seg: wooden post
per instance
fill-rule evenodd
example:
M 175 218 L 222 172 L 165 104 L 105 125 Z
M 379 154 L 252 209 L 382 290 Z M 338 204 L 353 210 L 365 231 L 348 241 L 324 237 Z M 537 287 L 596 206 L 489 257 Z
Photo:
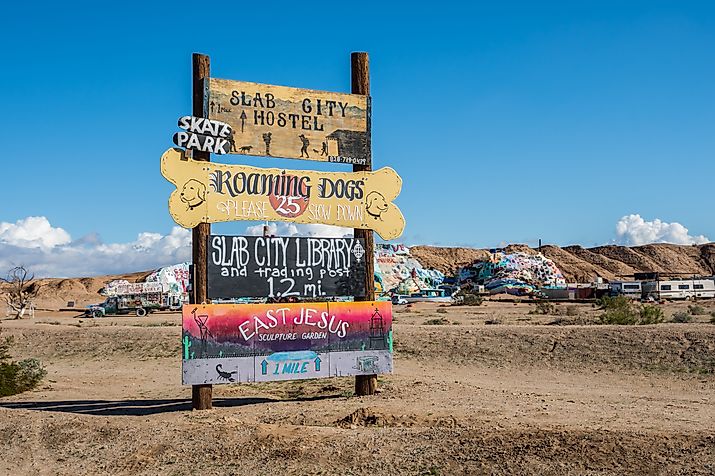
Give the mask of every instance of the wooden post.
M 352 52 L 351 57 L 351 93 L 370 96 L 369 59 L 367 52 Z M 358 300 L 371 301 L 375 300 L 374 283 L 374 235 L 372 230 L 360 229 L 354 229 L 354 238 L 364 238 L 366 255 L 365 288 L 365 298 L 355 298 Z M 377 375 L 357 375 L 355 379 L 355 394 L 359 396 L 373 395 L 377 388 Z M 367 120 L 367 149 L 368 165 L 353 165 L 353 172 L 372 171 L 371 134 L 371 108 L 369 106 Z
M 192 230 L 192 258 L 194 270 L 194 281 L 193 285 L 194 301 L 197 304 L 207 303 L 207 243 L 210 233 L 210 223 L 201 223 Z M 202 54 L 194 53 L 192 57 L 192 115 L 198 117 L 208 117 L 207 110 L 204 103 L 204 80 L 208 80 L 210 73 L 210 58 Z M 192 408 L 196 410 L 212 409 L 212 385 L 192 385 Z M 194 160 L 210 161 L 210 153 L 194 151 L 192 156 Z

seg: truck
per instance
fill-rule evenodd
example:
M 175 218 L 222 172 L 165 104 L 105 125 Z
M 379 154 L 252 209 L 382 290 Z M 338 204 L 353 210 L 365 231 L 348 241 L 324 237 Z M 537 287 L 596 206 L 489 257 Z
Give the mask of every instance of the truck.
M 100 318 L 112 315 L 122 315 L 132 313 L 139 317 L 145 316 L 149 313 L 160 310 L 176 310 L 181 308 L 182 302 L 181 295 L 168 293 L 162 283 L 152 282 L 150 283 L 124 283 L 107 288 L 108 297 L 104 302 L 88 306 L 85 312 L 86 317 Z

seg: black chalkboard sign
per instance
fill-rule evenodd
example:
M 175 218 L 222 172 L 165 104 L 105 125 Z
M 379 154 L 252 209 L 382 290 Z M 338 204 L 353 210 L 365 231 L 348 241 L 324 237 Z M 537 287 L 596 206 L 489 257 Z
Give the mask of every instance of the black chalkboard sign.
M 323 297 L 350 296 L 361 297 L 365 295 L 365 261 L 374 257 L 366 255 L 363 239 L 347 238 L 269 237 L 212 235 L 208 239 L 208 299 L 251 297 L 286 298 L 296 297 L 314 299 Z

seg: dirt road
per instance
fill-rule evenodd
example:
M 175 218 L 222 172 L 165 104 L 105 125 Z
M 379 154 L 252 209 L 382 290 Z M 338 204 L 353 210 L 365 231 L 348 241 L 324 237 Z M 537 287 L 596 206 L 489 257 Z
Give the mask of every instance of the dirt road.
M 50 314 L 23 321 L 2 321 L 3 335 L 15 336 L 14 356 L 41 358 L 49 373 L 38 390 L 0 400 L 0 474 L 579 474 L 715 474 L 715 324 L 699 323 L 628 327 L 584 325 L 554 326 L 554 316 L 532 316 L 522 304 L 491 303 L 477 308 L 442 308 L 423 304 L 395 313 L 395 373 L 381 378 L 377 397 L 352 397 L 352 378 L 215 387 L 215 410 L 192 413 L 189 403 L 190 389 L 180 386 L 180 316 L 169 314 L 140 318 L 79 319 Z M 578 314 L 587 320 L 592 308 L 583 305 Z M 496 319 L 504 324 L 484 325 Z

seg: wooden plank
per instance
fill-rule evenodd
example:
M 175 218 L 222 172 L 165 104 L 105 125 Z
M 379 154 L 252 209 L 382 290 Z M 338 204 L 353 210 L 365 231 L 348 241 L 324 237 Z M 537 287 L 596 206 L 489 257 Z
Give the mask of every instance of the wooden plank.
M 360 95 L 312 90 L 247 82 L 210 78 L 206 91 L 209 118 L 228 123 L 233 128 L 236 147 L 233 153 L 319 161 L 367 165 L 370 161 L 368 134 L 369 101 L 367 95 Z
M 372 375 L 392 372 L 392 304 L 386 301 L 374 302 L 330 302 L 302 303 L 185 305 L 183 309 L 182 340 L 183 344 L 182 381 L 184 385 L 196 385 L 305 379 L 357 375 Z
M 369 57 L 366 52 L 352 52 L 351 57 L 351 93 L 370 97 Z M 355 392 L 357 396 L 373 395 L 377 388 L 377 375 L 356 375 L 355 380 Z M 365 291 L 364 297 L 357 296 L 356 300 L 366 300 L 370 301 L 375 299 L 374 268 L 374 260 L 367 264 L 364 283 Z M 372 256 L 374 252 L 374 236 L 372 230 L 366 229 L 354 229 L 354 236 L 364 241 L 367 252 Z M 352 167 L 354 172 L 372 172 L 372 161 L 368 160 L 366 164 L 356 164 Z M 367 150 L 371 158 L 371 115 L 367 119 Z
M 189 228 L 201 223 L 249 220 L 283 221 L 301 223 L 318 223 L 364 229 L 374 229 L 385 241 L 399 237 L 404 229 L 405 219 L 393 201 L 400 193 L 402 180 L 389 166 L 373 172 L 354 172 L 338 173 L 267 168 L 200 162 L 188 158 L 184 150 L 173 148 L 165 152 L 161 160 L 161 174 L 178 188 L 172 192 L 169 201 L 169 210 L 174 220 L 181 226 Z
M 207 301 L 207 268 L 206 241 L 210 233 L 210 224 L 203 222 L 197 222 L 192 231 L 192 258 L 194 274 L 193 287 L 193 302 L 203 303 Z M 210 57 L 200 54 L 192 54 L 192 115 L 196 117 L 205 117 L 205 111 L 206 107 L 203 94 L 205 81 L 210 75 Z M 192 387 L 192 409 L 203 410 L 212 408 L 212 385 L 202 385 Z M 210 161 L 210 153 L 195 151 L 192 156 L 198 163 Z

